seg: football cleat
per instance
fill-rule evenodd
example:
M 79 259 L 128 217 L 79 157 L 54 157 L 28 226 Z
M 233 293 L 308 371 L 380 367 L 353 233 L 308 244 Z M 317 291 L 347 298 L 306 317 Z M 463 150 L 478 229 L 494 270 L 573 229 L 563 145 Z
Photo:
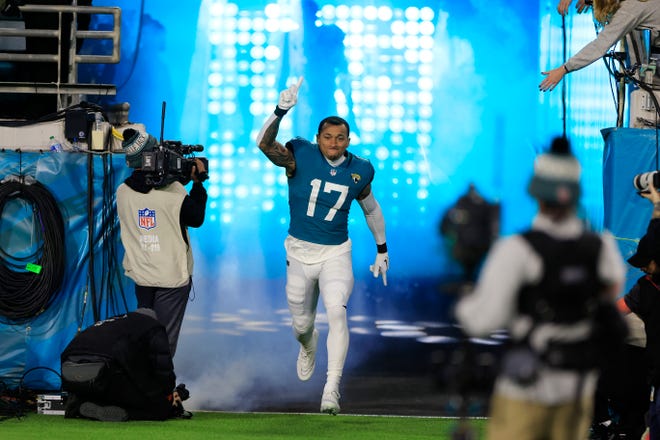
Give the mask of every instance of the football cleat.
M 340 395 L 338 391 L 333 389 L 329 391 L 324 391 L 321 402 L 320 412 L 325 413 L 332 415 L 337 415 L 340 411 L 340 407 L 339 403 Z
M 315 357 L 319 335 L 318 330 L 314 329 L 308 350 L 301 345 L 297 361 L 297 373 L 300 380 L 305 381 L 309 380 L 313 373 L 315 368 Z

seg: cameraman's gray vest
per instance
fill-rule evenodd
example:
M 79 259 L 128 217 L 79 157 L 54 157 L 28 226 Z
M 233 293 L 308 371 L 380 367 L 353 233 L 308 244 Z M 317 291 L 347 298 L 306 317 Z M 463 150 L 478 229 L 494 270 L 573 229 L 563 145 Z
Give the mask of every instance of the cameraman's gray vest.
M 175 182 L 162 188 L 154 189 L 145 194 L 133 190 L 123 182 L 117 189 L 117 208 L 121 229 L 121 238 L 125 251 L 123 262 L 125 274 L 140 286 L 167 287 L 180 287 L 188 283 L 193 270 L 193 258 L 186 229 L 186 240 L 184 241 L 180 224 L 180 213 L 182 204 L 187 192 L 181 183 Z

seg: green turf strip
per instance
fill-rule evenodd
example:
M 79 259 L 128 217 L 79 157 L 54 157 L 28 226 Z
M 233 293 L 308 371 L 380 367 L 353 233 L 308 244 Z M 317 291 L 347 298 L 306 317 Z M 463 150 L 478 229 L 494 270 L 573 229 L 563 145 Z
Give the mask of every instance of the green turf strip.
M 85 440 L 161 439 L 168 440 L 203 439 L 249 440 L 262 439 L 313 440 L 326 439 L 376 440 L 400 439 L 411 440 L 434 439 L 451 439 L 452 433 L 459 425 L 458 420 L 439 418 L 371 416 L 344 415 L 334 416 L 320 414 L 242 413 L 194 412 L 194 417 L 188 420 L 178 419 L 161 422 L 132 421 L 128 422 L 102 422 L 80 419 L 65 419 L 61 416 L 31 413 L 19 419 L 13 418 L 0 422 L 0 440 Z M 468 423 L 477 433 L 476 439 L 482 438 L 485 420 L 472 420 Z

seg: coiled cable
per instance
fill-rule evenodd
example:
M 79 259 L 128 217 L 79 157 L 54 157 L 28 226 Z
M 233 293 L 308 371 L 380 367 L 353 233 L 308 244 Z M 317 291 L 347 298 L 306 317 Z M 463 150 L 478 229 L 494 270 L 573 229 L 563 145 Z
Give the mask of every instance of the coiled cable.
M 8 178 L 0 182 L 0 220 L 8 202 L 20 199 L 31 205 L 33 226 L 37 244 L 35 250 L 29 255 L 23 256 L 11 255 L 0 245 L 0 315 L 11 321 L 21 321 L 38 315 L 48 307 L 61 287 L 64 276 L 65 258 L 64 227 L 63 218 L 56 201 L 48 189 L 36 180 L 29 182 L 24 177 L 12 179 Z

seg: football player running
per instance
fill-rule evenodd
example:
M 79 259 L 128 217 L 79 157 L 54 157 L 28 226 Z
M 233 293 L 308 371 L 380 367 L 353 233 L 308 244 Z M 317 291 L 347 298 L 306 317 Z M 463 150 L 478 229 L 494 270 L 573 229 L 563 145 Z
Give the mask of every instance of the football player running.
M 327 339 L 328 361 L 327 376 L 321 401 L 321 412 L 335 415 L 340 412 L 339 388 L 349 344 L 349 335 L 346 307 L 354 285 L 351 248 L 351 241 L 348 235 L 348 213 L 353 200 L 357 200 L 364 213 L 367 224 L 377 244 L 375 263 L 369 267 L 375 277 L 382 276 L 383 284 L 387 285 L 386 273 L 389 267 L 384 218 L 380 206 L 370 189 L 375 170 L 370 162 L 348 152 L 350 129 L 348 123 L 340 117 L 330 116 L 320 121 L 315 144 L 300 137 L 293 138 L 284 145 L 276 140 L 281 119 L 297 102 L 298 90 L 303 81 L 303 77 L 281 93 L 275 111 L 266 121 L 257 137 L 257 145 L 273 164 L 284 168 L 288 179 L 290 219 L 288 234 L 285 243 L 287 262 L 286 296 L 293 323 L 293 332 L 300 345 L 297 363 L 298 379 L 305 381 L 311 377 L 315 367 L 315 359 L 319 334 L 315 322 L 319 294 L 327 311 L 329 329 Z

